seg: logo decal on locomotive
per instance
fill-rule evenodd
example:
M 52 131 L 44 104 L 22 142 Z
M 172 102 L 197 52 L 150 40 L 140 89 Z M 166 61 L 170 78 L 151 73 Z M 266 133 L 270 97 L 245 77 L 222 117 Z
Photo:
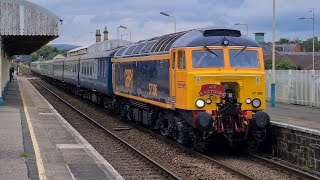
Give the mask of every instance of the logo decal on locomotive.
M 125 79 L 125 87 L 130 88 L 134 87 L 133 86 L 133 70 L 131 69 L 125 69 L 124 77 Z
M 149 83 L 149 95 L 156 96 L 158 96 L 158 84 Z
M 185 81 L 178 81 L 177 85 L 179 89 L 180 88 L 186 88 L 186 84 Z
M 203 84 L 199 93 L 200 96 L 211 95 L 217 95 L 223 98 L 225 98 L 226 94 L 226 93 L 223 86 L 222 85 L 212 84 L 205 84 L 204 86 Z

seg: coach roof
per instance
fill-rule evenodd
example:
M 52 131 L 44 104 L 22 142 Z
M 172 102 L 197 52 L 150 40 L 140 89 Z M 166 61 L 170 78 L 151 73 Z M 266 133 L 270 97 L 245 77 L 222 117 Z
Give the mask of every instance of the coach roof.
M 141 56 L 161 54 L 168 53 L 172 48 L 187 47 L 212 46 L 220 46 L 224 40 L 228 40 L 228 45 L 233 46 L 240 46 L 257 47 L 261 47 L 258 43 L 251 39 L 246 36 L 241 35 L 240 31 L 231 29 L 219 28 L 200 28 L 202 29 L 197 29 L 169 34 L 152 38 L 145 40 L 140 41 L 136 43 L 126 46 L 117 51 L 115 55 L 116 58 L 125 57 Z

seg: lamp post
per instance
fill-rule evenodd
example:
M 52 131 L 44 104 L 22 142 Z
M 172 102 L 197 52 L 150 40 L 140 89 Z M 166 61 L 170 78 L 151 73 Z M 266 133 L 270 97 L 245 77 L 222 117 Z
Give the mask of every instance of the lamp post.
M 172 16 L 165 12 L 160 12 L 160 14 L 165 16 L 170 17 L 174 19 L 174 33 L 176 33 L 176 18 L 173 16 Z
M 315 50 L 315 45 L 314 47 L 315 43 L 315 38 L 314 33 L 315 27 L 314 29 L 315 22 L 314 13 L 314 9 L 312 9 L 312 17 L 309 18 L 303 17 L 298 18 L 301 20 L 310 19 L 311 19 L 313 23 L 313 63 L 312 68 L 314 71 L 314 56 L 315 58 L 314 54 Z
M 121 37 L 121 41 L 123 38 L 123 36 L 129 35 L 127 34 L 122 34 Z
M 272 29 L 272 75 L 271 92 L 271 107 L 275 107 L 276 106 L 276 102 L 275 98 L 276 92 L 275 75 L 275 0 L 273 0 L 273 8 Z
M 233 24 L 236 25 L 242 25 L 246 26 L 246 34 L 248 37 L 248 25 L 246 24 L 238 23 Z
M 117 29 L 117 38 L 119 41 L 119 29 L 121 28 L 126 29 L 128 28 L 122 25 L 120 25 Z

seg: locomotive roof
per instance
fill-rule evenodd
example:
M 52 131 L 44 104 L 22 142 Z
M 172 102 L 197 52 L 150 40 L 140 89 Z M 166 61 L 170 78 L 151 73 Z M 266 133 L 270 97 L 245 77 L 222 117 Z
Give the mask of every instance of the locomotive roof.
M 212 46 L 221 46 L 224 40 L 228 40 L 230 46 L 240 46 L 257 47 L 261 46 L 255 41 L 241 34 L 239 30 L 220 28 L 200 28 L 202 29 L 197 29 L 169 34 L 152 38 L 140 41 L 136 43 L 125 46 L 115 53 L 115 58 L 126 57 L 141 56 L 161 54 L 168 53 L 172 48 L 187 47 Z

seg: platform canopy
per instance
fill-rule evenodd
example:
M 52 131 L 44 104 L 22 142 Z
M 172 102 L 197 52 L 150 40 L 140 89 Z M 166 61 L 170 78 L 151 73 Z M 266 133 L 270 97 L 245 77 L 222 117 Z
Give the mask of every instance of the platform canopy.
M 30 54 L 43 46 L 52 40 L 58 37 L 58 33 L 60 18 L 51 12 L 44 8 L 40 6 L 25 0 L 0 0 L 0 42 L 2 39 L 2 47 L 8 55 L 17 55 Z

